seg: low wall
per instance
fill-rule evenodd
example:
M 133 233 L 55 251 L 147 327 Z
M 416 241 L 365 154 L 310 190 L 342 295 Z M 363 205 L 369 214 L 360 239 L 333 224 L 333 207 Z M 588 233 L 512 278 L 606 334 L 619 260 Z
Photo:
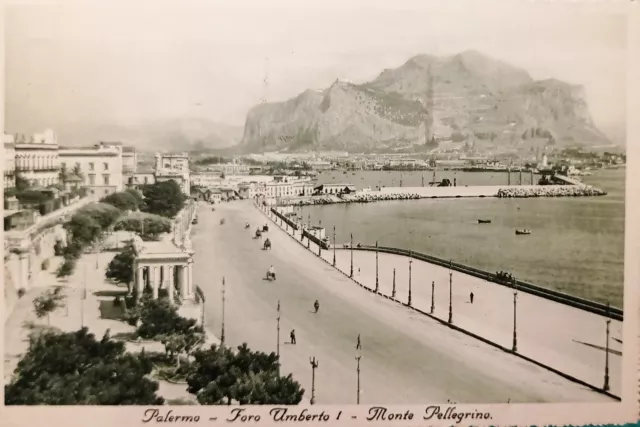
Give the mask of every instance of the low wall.
M 608 307 L 603 304 L 542 287 L 526 282 L 520 280 L 516 280 L 517 290 L 521 291 L 576 308 L 607 317 L 620 321 L 623 321 L 623 310 L 615 307 Z M 403 249 L 379 246 L 377 250 L 381 252 L 411 257 L 437 265 L 444 267 L 449 267 L 453 270 L 489 281 L 503 286 L 512 287 L 512 285 L 499 280 L 494 273 L 490 273 L 476 268 L 453 262 L 432 256 Z M 362 245 L 359 247 L 354 247 L 354 250 L 376 251 L 376 246 Z
M 399 304 L 406 308 L 414 311 L 432 319 L 452 329 L 474 338 L 491 346 L 513 355 L 558 375 L 568 380 L 579 384 L 594 391 L 605 395 L 616 400 L 621 401 L 620 397 L 601 388 L 546 364 L 505 347 L 493 341 L 455 325 L 390 296 L 377 292 L 361 283 L 357 280 L 334 266 L 338 271 L 361 287 L 363 289 Z M 434 257 L 410 251 L 400 249 L 385 247 L 377 247 L 379 251 L 398 255 L 409 256 L 428 262 L 440 265 L 450 266 L 457 271 L 494 281 L 489 278 L 491 274 L 478 269 L 447 261 Z M 356 250 L 376 251 L 376 246 L 362 246 Z M 525 282 L 517 281 L 519 285 L 524 284 L 528 285 L 532 288 L 537 288 L 541 291 L 550 292 L 546 289 L 537 287 Z M 268 215 L 268 210 L 262 208 L 256 204 L 257 208 L 261 210 L 277 225 L 276 220 Z M 612 308 L 612 313 L 611 317 L 615 318 L 614 311 L 618 310 L 622 317 L 622 310 Z M 286 233 L 292 238 L 302 245 L 302 242 L 297 240 L 292 234 Z M 582 299 L 567 295 L 565 296 L 577 300 L 583 300 Z M 326 264 L 331 265 L 329 261 L 320 257 Z M 598 305 L 600 304 L 586 300 L 582 301 Z M 485 276 L 478 276 L 478 272 L 482 272 Z M 554 291 L 549 291 L 559 294 L 566 295 Z M 494 282 L 503 285 L 505 283 Z M 544 295 L 538 295 L 546 298 Z M 476 274 L 472 274 L 475 270 Z M 621 316 L 619 320 L 623 320 Z
M 292 221 L 287 217 L 281 213 L 275 208 L 270 208 L 271 212 L 275 215 L 290 227 L 294 229 L 294 230 L 298 230 L 299 228 L 298 224 Z

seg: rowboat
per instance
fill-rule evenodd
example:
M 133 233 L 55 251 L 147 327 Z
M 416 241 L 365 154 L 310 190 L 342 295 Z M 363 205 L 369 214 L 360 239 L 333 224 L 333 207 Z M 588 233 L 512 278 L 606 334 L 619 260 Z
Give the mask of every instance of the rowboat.
M 491 223 L 491 220 L 481 219 L 479 219 L 477 220 L 479 224 L 487 224 Z
M 526 229 L 520 230 L 516 229 L 515 232 L 516 235 L 529 235 L 531 234 L 531 230 Z

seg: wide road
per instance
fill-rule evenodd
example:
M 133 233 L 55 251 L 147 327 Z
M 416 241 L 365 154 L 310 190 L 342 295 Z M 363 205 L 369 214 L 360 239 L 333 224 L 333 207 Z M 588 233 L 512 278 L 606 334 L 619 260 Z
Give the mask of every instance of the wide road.
M 206 204 L 198 209 L 199 224 L 194 227 L 192 239 L 195 251 L 194 281 L 203 289 L 207 297 L 205 308 L 208 328 L 219 337 L 222 329 L 222 278 L 225 277 L 225 336 L 227 345 L 236 346 L 246 342 L 253 350 L 277 351 L 277 304 L 281 303 L 280 353 L 283 373 L 292 373 L 306 390 L 305 397 L 310 399 L 312 370 L 309 359 L 314 356 L 319 363 L 315 379 L 315 395 L 318 404 L 356 404 L 357 383 L 355 338 L 361 334 L 361 404 L 398 403 L 413 404 L 450 401 L 464 403 L 607 401 L 605 397 L 439 324 L 361 289 L 346 277 L 304 249 L 270 221 L 247 200 L 214 206 L 215 212 Z M 273 250 L 262 251 L 262 241 L 253 238 L 257 226 L 269 223 Z M 265 274 L 271 264 L 276 267 L 277 281 L 265 281 Z M 296 330 L 297 345 L 289 344 L 289 331 Z M 320 313 L 313 314 L 313 304 L 316 299 L 320 301 Z M 250 230 L 243 229 L 246 221 L 252 225 Z

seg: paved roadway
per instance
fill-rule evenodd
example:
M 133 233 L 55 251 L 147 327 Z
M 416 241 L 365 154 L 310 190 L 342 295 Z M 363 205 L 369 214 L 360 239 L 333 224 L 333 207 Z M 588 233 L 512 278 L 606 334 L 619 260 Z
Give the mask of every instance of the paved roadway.
M 308 359 L 314 355 L 320 363 L 316 373 L 316 402 L 324 404 L 351 404 L 356 402 L 356 337 L 360 333 L 363 349 L 361 363 L 361 404 L 392 403 L 418 404 L 427 401 L 470 403 L 602 401 L 607 398 L 448 328 L 361 289 L 340 273 L 301 247 L 271 222 L 268 235 L 273 243 L 272 251 L 262 251 L 262 241 L 253 239 L 256 226 L 267 223 L 265 216 L 247 201 L 217 205 L 214 213 L 207 204 L 198 209 L 199 224 L 194 227 L 192 239 L 196 253 L 195 258 L 194 280 L 205 292 L 207 325 L 219 337 L 221 329 L 221 276 L 226 278 L 225 331 L 227 345 L 237 346 L 245 341 L 253 350 L 276 351 L 276 304 L 281 301 L 281 341 L 280 350 L 283 373 L 291 372 L 306 390 L 305 396 L 309 399 L 311 392 L 311 367 Z M 272 283 L 263 279 L 271 263 L 276 266 L 278 280 Z M 288 344 L 290 329 L 296 329 L 297 345 Z M 314 315 L 312 305 L 317 298 L 320 302 L 320 312 Z M 244 230 L 245 221 L 251 224 L 251 230 Z M 219 225 L 220 218 L 225 218 L 225 225 Z

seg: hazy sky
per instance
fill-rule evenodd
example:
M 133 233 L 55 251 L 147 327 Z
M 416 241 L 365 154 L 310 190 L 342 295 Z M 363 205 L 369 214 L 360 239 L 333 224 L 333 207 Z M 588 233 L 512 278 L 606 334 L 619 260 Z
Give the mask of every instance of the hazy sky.
M 201 117 L 242 126 L 248 109 L 259 102 L 285 100 L 308 88 L 326 88 L 337 78 L 359 82 L 374 78 L 385 68 L 397 67 L 418 53 L 451 54 L 473 48 L 528 70 L 535 79 L 553 77 L 585 86 L 595 123 L 605 126 L 624 122 L 627 18 L 601 6 L 541 4 L 513 1 L 439 2 L 399 0 L 379 1 L 316 0 L 276 1 L 249 2 L 245 0 L 197 2 L 152 3 L 131 1 L 136 7 L 113 0 L 108 5 L 86 4 L 11 6 L 6 10 L 6 131 L 24 133 L 75 121 L 133 123 L 142 119 Z

